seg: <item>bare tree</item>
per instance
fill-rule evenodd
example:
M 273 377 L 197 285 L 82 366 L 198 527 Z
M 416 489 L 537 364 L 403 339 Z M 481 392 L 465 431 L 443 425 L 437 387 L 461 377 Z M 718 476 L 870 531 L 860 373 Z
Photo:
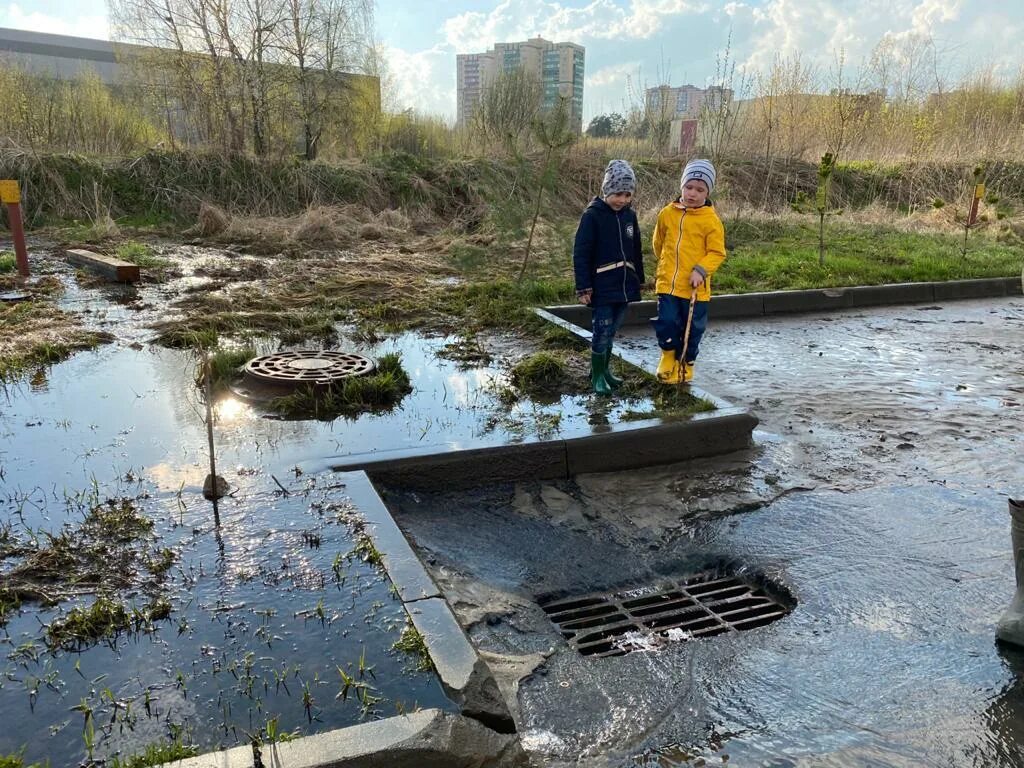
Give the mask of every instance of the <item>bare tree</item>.
M 484 87 L 479 104 L 473 118 L 475 131 L 487 141 L 499 143 L 512 155 L 519 155 L 523 140 L 527 138 L 540 110 L 542 88 L 538 79 L 522 69 L 518 68 L 498 75 Z

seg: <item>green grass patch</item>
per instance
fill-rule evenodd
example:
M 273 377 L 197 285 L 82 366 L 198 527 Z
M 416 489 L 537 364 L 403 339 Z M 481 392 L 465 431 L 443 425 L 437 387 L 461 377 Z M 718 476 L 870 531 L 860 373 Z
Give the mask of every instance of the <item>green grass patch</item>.
M 100 597 L 88 608 L 75 607 L 64 616 L 54 620 L 46 627 L 46 641 L 51 647 L 71 651 L 80 651 L 106 639 L 112 639 L 124 632 L 139 631 L 153 621 L 167 619 L 170 614 L 170 604 L 160 599 L 141 609 L 133 607 L 129 609 L 125 605 L 107 597 Z
M 437 298 L 440 308 L 451 315 L 463 319 L 472 326 L 511 329 L 520 328 L 527 324 L 533 316 L 532 307 L 564 303 L 575 300 L 574 283 L 570 277 L 560 279 L 512 281 L 505 280 L 457 286 L 446 291 Z M 571 264 L 565 267 L 568 272 L 571 268 Z
M 7 755 L 0 755 L 0 768 L 48 768 L 48 764 L 40 763 L 34 763 L 28 764 L 24 762 L 23 754 L 9 754 Z
M 275 335 L 282 343 L 299 343 L 310 339 L 327 340 L 336 337 L 336 327 L 332 315 L 309 311 L 270 311 L 238 312 L 225 311 L 197 314 L 184 320 L 168 322 L 158 326 L 157 343 L 168 347 L 182 349 L 212 349 L 217 346 L 220 334 L 244 337 Z
M 171 265 L 170 261 L 159 257 L 155 255 L 152 248 L 147 244 L 135 241 L 129 241 L 119 245 L 115 250 L 115 254 L 119 259 L 136 265 L 142 268 L 162 269 Z
M 150 768 L 154 766 L 159 766 L 172 761 L 197 756 L 200 752 L 199 748 L 193 745 L 186 745 L 178 741 L 168 743 L 149 744 L 143 752 L 127 757 L 115 757 L 110 764 L 110 768 Z
M 209 355 L 209 372 L 211 388 L 215 389 L 224 387 L 240 375 L 246 363 L 257 355 L 251 347 L 241 347 L 229 349 L 218 349 Z M 205 370 L 198 378 L 197 384 L 201 385 L 205 383 Z
M 521 360 L 511 370 L 511 383 L 521 394 L 533 397 L 546 397 L 567 391 L 572 385 L 569 367 L 563 355 L 549 351 L 538 351 Z
M 741 235 L 725 263 L 714 277 L 715 293 L 738 293 L 776 290 L 817 288 L 1014 276 L 1019 274 L 1023 260 L 1018 248 L 976 235 L 969 240 L 967 257 L 960 255 L 962 237 L 938 233 L 909 233 L 887 228 L 828 224 L 826 232 L 826 253 L 824 264 L 819 264 L 816 227 L 809 225 L 778 223 L 765 228 L 759 236 L 752 225 L 742 225 Z
M 17 265 L 16 260 L 16 256 L 13 252 L 7 251 L 0 251 L 0 274 L 5 274 L 14 272 Z
M 412 389 L 408 375 L 401 364 L 401 357 L 397 354 L 387 354 L 379 359 L 376 371 L 370 375 L 347 378 L 324 389 L 305 388 L 289 395 L 273 399 L 269 405 L 272 410 L 288 418 L 310 418 L 320 420 L 332 420 L 341 416 L 353 417 L 366 412 L 385 412 L 395 407 Z

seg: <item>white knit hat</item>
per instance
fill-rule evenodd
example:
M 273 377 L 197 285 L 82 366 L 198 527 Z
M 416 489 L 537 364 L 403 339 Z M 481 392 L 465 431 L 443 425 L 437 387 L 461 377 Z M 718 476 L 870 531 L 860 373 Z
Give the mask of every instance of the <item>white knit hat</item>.
M 629 163 L 624 160 L 611 160 L 608 165 L 604 175 L 601 192 L 603 197 L 613 194 L 628 192 L 633 193 L 636 187 L 636 179 L 635 174 Z
M 680 182 L 680 189 L 684 186 L 688 180 L 698 180 L 703 182 L 707 185 L 709 198 L 712 193 L 715 185 L 716 173 L 714 167 L 710 161 L 705 159 L 695 159 L 685 165 Z

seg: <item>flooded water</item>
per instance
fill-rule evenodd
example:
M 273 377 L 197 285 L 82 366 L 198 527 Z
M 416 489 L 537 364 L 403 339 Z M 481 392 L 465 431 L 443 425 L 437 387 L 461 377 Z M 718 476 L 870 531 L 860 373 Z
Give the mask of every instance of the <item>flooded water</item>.
M 1024 766 L 1024 653 L 994 643 L 994 625 L 1015 591 L 1006 497 L 1024 495 L 1020 408 L 1024 389 L 1024 301 L 1018 298 L 713 324 L 698 364 L 698 384 L 756 412 L 762 422 L 753 448 L 730 456 L 629 473 L 578 477 L 574 482 L 509 486 L 464 494 L 389 494 L 388 500 L 480 647 L 511 669 L 537 669 L 520 683 L 518 702 L 522 739 L 538 764 L 554 766 L 667 766 L 696 764 L 743 766 Z M 783 583 L 798 601 L 794 612 L 774 624 L 744 633 L 676 643 L 615 658 L 585 659 L 571 651 L 535 601 L 654 583 L 725 562 Z M 622 343 L 635 354 L 658 357 L 648 330 L 636 329 Z
M 155 594 L 171 603 L 170 618 L 76 653 L 49 650 L 45 642 L 46 626 L 76 605 L 91 605 L 92 590 L 57 606 L 23 605 L 0 630 L 0 709 L 4 714 L 0 755 L 25 749 L 25 758 L 72 766 L 87 758 L 132 753 L 153 742 L 178 738 L 205 748 L 243 743 L 266 730 L 316 732 L 419 707 L 451 707 L 433 674 L 413 670 L 416 660 L 392 649 L 406 619 L 386 577 L 352 554 L 356 543 L 344 488 L 335 486 L 326 468 L 339 457 L 399 449 L 482 445 L 588 432 L 590 420 L 616 419 L 624 410 L 650 408 L 650 401 L 596 405 L 592 398 L 567 396 L 550 403 L 502 403 L 495 390 L 508 382 L 503 363 L 460 365 L 443 356 L 454 337 L 404 334 L 344 347 L 373 357 L 398 352 L 414 388 L 392 412 L 326 422 L 269 418 L 258 407 L 228 394 L 214 404 L 218 470 L 232 486 L 232 495 L 220 501 L 220 530 L 200 490 L 209 468 L 203 406 L 194 383 L 195 361 L 189 353 L 154 346 L 152 324 L 175 313 L 169 305 L 186 291 L 210 282 L 199 274 L 204 264 L 223 263 L 223 251 L 185 247 L 163 252 L 183 274 L 166 282 L 138 287 L 80 287 L 71 268 L 53 255 L 33 252 L 33 271 L 58 275 L 67 287 L 60 307 L 81 314 L 89 327 L 112 333 L 118 341 L 34 372 L 0 391 L 0 518 L 21 539 L 42 539 L 82 520 L 82 504 L 129 497 L 156 527 L 143 545 L 154 552 L 170 548 L 176 560 L 165 582 L 111 595 L 129 608 L 143 609 Z M 505 352 L 515 353 L 514 340 L 498 340 Z M 261 352 L 279 351 L 270 339 Z M 346 685 L 339 668 L 356 682 Z

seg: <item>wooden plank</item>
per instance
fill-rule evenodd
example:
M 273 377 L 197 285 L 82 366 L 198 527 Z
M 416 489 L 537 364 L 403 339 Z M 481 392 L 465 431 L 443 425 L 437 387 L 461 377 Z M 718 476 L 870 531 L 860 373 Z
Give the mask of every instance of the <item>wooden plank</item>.
M 139 266 L 113 257 L 106 256 L 82 249 L 68 249 L 66 253 L 68 260 L 73 264 L 81 266 L 96 272 L 118 282 L 138 282 L 141 278 Z

